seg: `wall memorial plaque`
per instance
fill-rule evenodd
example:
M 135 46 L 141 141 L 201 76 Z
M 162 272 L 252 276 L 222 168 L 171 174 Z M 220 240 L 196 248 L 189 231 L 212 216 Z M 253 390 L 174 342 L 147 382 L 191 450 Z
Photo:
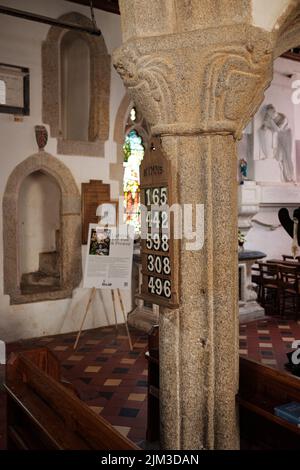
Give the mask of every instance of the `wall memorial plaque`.
M 153 139 L 149 149 L 145 154 L 140 169 L 141 191 L 141 202 L 143 206 L 147 208 L 146 214 L 142 215 L 142 232 L 144 231 L 145 236 L 142 235 L 141 252 L 142 260 L 142 285 L 140 297 L 147 301 L 170 308 L 178 308 L 177 270 L 174 256 L 173 221 L 168 210 L 172 203 L 172 181 L 170 163 L 163 154 L 160 145 L 159 139 Z
M 0 113 L 7 113 L 17 115 L 29 115 L 29 69 L 25 67 L 16 66 L 8 64 L 0 63 Z
M 87 244 L 89 225 L 91 223 L 97 224 L 98 218 L 96 214 L 97 208 L 100 204 L 107 203 L 111 202 L 110 197 L 110 184 L 105 184 L 100 180 L 90 180 L 90 183 L 82 183 L 82 244 Z

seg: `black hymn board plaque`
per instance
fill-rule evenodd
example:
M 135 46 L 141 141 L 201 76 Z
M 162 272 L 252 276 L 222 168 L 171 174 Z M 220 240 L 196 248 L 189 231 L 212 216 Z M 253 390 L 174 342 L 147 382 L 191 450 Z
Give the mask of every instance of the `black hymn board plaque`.
M 142 240 L 141 245 L 142 267 L 142 285 L 140 297 L 149 302 L 170 308 L 178 308 L 177 287 L 177 273 L 174 256 L 173 222 L 167 209 L 172 206 L 171 174 L 170 163 L 163 155 L 160 146 L 159 139 L 153 139 L 150 148 L 146 152 L 140 168 L 141 192 L 141 202 L 147 209 L 146 215 L 142 210 Z

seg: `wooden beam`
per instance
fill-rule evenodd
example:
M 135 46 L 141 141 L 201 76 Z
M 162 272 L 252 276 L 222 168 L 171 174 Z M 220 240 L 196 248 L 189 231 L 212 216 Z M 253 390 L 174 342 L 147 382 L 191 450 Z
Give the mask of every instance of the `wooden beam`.
M 100 36 L 101 34 L 100 30 L 93 28 L 78 25 L 68 22 L 40 15 L 34 13 L 16 9 L 0 5 L 0 14 L 2 14 L 19 18 L 30 21 L 46 24 L 62 28 L 84 32 L 88 33 L 93 35 Z
M 120 14 L 118 0 L 93 0 L 93 8 L 98 9 L 106 11 L 117 14 Z M 70 2 L 83 5 L 90 6 L 90 0 L 66 0 Z
M 299 62 L 300 62 L 300 53 L 293 52 L 292 50 L 285 52 L 281 57 L 285 58 Z M 298 47 L 297 49 L 299 49 Z

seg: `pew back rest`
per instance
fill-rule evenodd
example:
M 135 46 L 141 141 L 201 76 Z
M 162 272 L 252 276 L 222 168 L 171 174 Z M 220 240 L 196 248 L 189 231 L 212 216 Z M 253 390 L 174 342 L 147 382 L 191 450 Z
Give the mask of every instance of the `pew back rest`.
M 59 367 L 56 362 L 56 358 L 46 348 L 39 350 L 22 352 L 16 355 L 15 354 L 9 359 L 7 369 L 7 381 L 6 388 L 11 397 L 18 398 L 18 390 L 21 397 L 26 387 L 26 392 L 36 398 L 41 399 L 44 404 L 46 404 L 53 416 L 53 422 L 57 421 L 57 427 L 63 425 L 68 432 L 75 435 L 81 439 L 85 444 L 84 448 L 100 450 L 121 450 L 138 449 L 138 447 L 128 439 L 122 435 L 112 426 L 105 420 L 90 409 L 85 403 L 81 401 L 59 381 L 60 377 Z M 28 415 L 35 415 L 29 408 Z
M 271 410 L 275 406 L 293 401 L 298 401 L 300 404 L 300 379 L 291 375 L 269 367 L 264 366 L 264 365 L 248 359 L 240 357 L 240 373 L 239 396 L 248 401 L 260 403 Z

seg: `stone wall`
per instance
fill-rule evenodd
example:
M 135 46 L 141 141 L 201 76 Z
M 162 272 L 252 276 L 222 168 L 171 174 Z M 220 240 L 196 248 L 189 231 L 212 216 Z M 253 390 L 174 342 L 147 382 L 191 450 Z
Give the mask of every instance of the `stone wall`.
M 0 178 L 0 193 L 2 199 L 9 176 L 20 163 L 37 152 L 34 125 L 43 124 L 42 109 L 42 45 L 48 34 L 49 26 L 0 15 L 0 62 L 30 67 L 30 116 L 15 121 L 12 115 L 0 114 L 1 165 Z M 88 300 L 89 290 L 79 287 L 75 289 L 72 298 L 15 305 L 10 305 L 10 298 L 4 291 L 3 254 L 3 242 L 1 234 L 0 241 L 0 339 L 10 340 L 78 330 Z M 82 152 L 82 156 L 72 154 L 62 155 L 57 153 L 57 138 L 51 136 L 48 124 L 49 139 L 45 150 L 66 166 L 74 179 L 79 193 L 83 182 L 87 182 L 91 179 L 100 179 L 111 185 L 111 198 L 118 198 L 120 181 L 110 176 L 110 165 L 117 162 L 117 146 L 114 141 L 114 131 L 116 114 L 125 93 L 124 87 L 115 70 L 111 67 L 109 107 L 109 121 L 103 141 L 101 158 L 91 157 Z M 23 9 L 39 14 L 56 18 L 73 11 L 75 11 L 90 18 L 90 9 L 86 7 L 59 0 L 31 0 L 25 3 L 20 0 L 3 0 L 2 4 L 12 8 Z M 120 16 L 95 9 L 97 23 L 102 32 L 109 56 L 121 43 Z M 106 324 L 105 308 L 112 324 L 114 319 L 110 293 L 103 293 L 103 301 L 97 295 L 86 323 L 87 328 Z M 131 295 L 123 294 L 127 310 L 131 309 Z M 2 204 L 0 204 L 0 231 L 2 234 L 3 227 Z M 120 305 L 117 305 L 118 321 L 123 322 Z M 82 259 L 85 260 L 85 246 L 81 246 Z

